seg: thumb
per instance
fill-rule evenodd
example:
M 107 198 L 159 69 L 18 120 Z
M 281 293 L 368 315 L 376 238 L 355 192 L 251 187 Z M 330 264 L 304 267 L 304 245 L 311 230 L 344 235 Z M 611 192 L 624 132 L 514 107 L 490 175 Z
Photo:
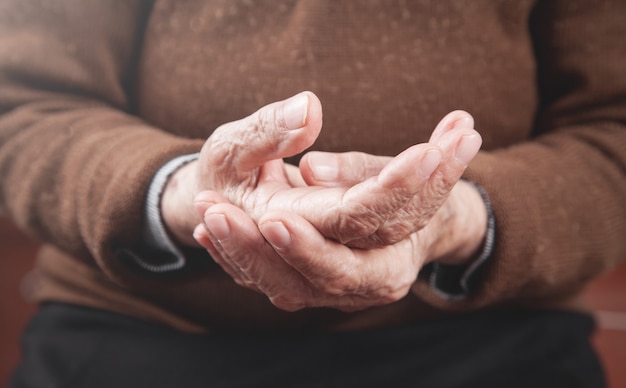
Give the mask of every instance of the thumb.
M 311 92 L 302 92 L 288 99 L 267 105 L 246 118 L 225 124 L 216 129 L 206 142 L 200 156 L 206 158 L 204 165 L 214 168 L 234 169 L 239 172 L 246 172 L 258 167 L 269 161 L 289 157 L 303 151 L 313 143 L 318 136 L 322 125 L 322 115 L 321 104 L 318 98 Z

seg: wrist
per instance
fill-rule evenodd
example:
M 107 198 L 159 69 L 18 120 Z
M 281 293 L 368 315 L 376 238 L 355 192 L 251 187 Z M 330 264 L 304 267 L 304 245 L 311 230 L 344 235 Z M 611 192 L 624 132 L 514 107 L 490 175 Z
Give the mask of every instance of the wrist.
M 160 203 L 160 211 L 163 222 L 170 236 L 176 243 L 188 246 L 199 246 L 193 237 L 193 230 L 201 221 L 194 208 L 193 201 L 195 195 L 197 191 L 196 178 L 197 159 L 182 166 L 170 175 L 164 187 Z
M 459 181 L 452 190 L 446 201 L 426 227 L 432 235 L 430 247 L 427 255 L 426 262 L 434 261 L 449 265 L 462 265 L 469 264 L 482 250 L 486 235 L 488 223 L 488 211 L 484 201 L 477 187 L 467 181 Z

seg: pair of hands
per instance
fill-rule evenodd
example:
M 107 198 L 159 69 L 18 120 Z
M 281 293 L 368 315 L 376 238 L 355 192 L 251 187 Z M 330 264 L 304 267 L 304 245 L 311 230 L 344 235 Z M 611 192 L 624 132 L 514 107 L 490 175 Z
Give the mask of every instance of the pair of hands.
M 436 259 L 451 263 L 460 263 L 469 258 L 480 248 L 486 227 L 486 212 L 481 197 L 472 186 L 458 179 L 480 148 L 482 138 L 473 128 L 473 120 L 469 114 L 459 111 L 448 114 L 434 130 L 428 143 L 414 145 L 393 158 L 354 152 L 341 154 L 310 152 L 302 158 L 299 168 L 285 164 L 281 159 L 300 153 L 313 144 L 322 127 L 322 105 L 314 94 L 305 92 L 286 100 L 268 105 L 245 119 L 222 125 L 206 140 L 198 160 L 178 169 L 166 185 L 161 204 L 162 217 L 170 233 L 182 244 L 203 246 L 238 284 L 262 292 L 279 308 L 292 311 L 307 307 L 331 307 L 347 311 L 352 311 L 396 301 L 407 295 L 424 263 Z

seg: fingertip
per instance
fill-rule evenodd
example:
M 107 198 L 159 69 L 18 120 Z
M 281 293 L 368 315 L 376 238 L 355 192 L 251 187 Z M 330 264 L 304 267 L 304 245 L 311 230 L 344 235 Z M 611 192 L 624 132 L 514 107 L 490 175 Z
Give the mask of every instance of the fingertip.
M 193 233 L 193 237 L 202 247 L 206 249 L 210 249 L 212 248 L 212 244 L 209 236 L 205 226 L 204 224 L 198 224 L 194 229 Z
M 457 145 L 454 156 L 455 160 L 460 164 L 465 167 L 471 162 L 478 152 L 482 144 L 482 138 L 478 132 L 472 130 L 472 133 L 469 133 L 462 136 Z
M 205 228 L 203 224 L 201 223 L 197 225 L 196 226 L 193 231 L 193 234 L 194 238 L 198 237 L 202 237 L 203 232 L 205 232 Z
M 306 95 L 308 100 L 307 113 L 307 119 L 304 125 L 308 125 L 311 123 L 318 124 L 321 129 L 322 116 L 323 118 L 322 104 L 320 100 L 315 93 L 309 91 L 305 91 L 300 94 Z
M 471 114 L 463 110 L 456 110 L 446 114 L 438 124 L 430 137 L 429 142 L 435 142 L 443 135 L 447 132 L 453 129 L 468 129 L 474 127 L 474 120 Z
M 307 117 L 309 112 L 310 99 L 308 93 L 300 93 L 289 98 L 283 102 L 282 108 L 282 112 L 285 128 L 289 130 L 295 130 L 304 127 L 307 121 Z
M 310 126 L 319 122 L 321 122 L 322 110 L 320 99 L 312 92 L 308 91 L 304 91 L 288 98 L 282 102 L 282 112 L 285 128 L 289 130 L 295 130 Z
M 474 127 L 474 120 L 473 116 L 469 113 L 463 110 L 456 110 L 450 113 L 453 121 L 452 124 L 452 129 L 470 129 Z
M 312 145 L 318 137 L 322 129 L 323 121 L 322 105 L 320 99 L 312 92 L 306 91 L 299 94 L 299 95 L 306 96 L 307 100 L 306 112 L 303 124 L 298 132 L 299 132 L 294 144 L 297 148 L 297 152 L 301 152 Z

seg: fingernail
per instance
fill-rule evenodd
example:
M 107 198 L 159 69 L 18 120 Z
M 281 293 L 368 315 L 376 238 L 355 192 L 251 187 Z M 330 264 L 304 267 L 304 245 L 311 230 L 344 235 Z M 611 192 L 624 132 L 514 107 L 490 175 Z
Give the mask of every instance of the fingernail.
M 419 175 L 424 179 L 428 179 L 439 165 L 442 159 L 442 155 L 440 151 L 435 149 L 433 149 L 428 151 L 426 155 L 422 160 L 419 166 L 418 171 Z
M 339 166 L 337 158 L 331 155 L 324 153 L 310 153 L 308 157 L 308 161 L 314 177 L 317 181 L 334 182 L 337 180 L 339 173 Z
M 194 239 L 197 241 L 201 239 L 205 226 L 202 224 L 198 224 L 194 229 L 193 234 L 192 234 Z
M 204 220 L 207 228 L 212 235 L 220 242 L 225 240 L 230 237 L 230 228 L 227 221 L 225 216 L 222 214 L 211 214 L 206 216 Z
M 477 135 L 466 135 L 462 137 L 457 146 L 454 157 L 457 162 L 464 166 L 468 165 L 477 153 L 480 148 L 482 141 L 481 137 Z
M 305 125 L 308 111 L 308 97 L 306 93 L 301 93 L 285 101 L 283 108 L 283 112 L 286 128 L 292 130 L 301 128 Z
M 263 224 L 263 234 L 268 241 L 277 249 L 283 249 L 288 247 L 291 243 L 291 236 L 289 232 L 283 223 L 278 221 L 271 221 Z
M 452 128 L 455 129 L 473 129 L 474 125 L 474 121 L 471 117 L 467 116 L 463 116 L 463 117 L 459 119 L 454 122 Z

